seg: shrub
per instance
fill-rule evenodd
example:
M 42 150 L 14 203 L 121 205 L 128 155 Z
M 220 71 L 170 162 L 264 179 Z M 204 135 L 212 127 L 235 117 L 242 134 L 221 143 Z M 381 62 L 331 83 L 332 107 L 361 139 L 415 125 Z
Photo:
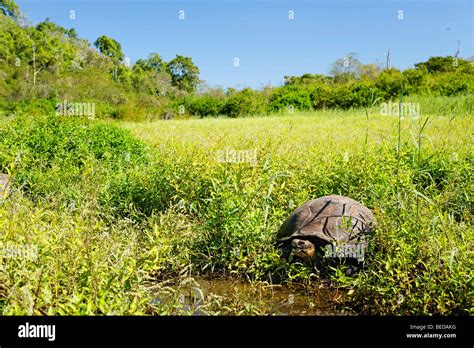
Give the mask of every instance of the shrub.
M 187 113 L 197 116 L 201 117 L 210 116 L 217 116 L 222 114 L 222 109 L 224 105 L 223 97 L 207 94 L 202 95 L 197 95 L 186 98 L 184 103 Z
M 405 81 L 403 75 L 399 70 L 393 68 L 387 69 L 382 72 L 377 80 L 375 84 L 378 89 L 382 92 L 387 100 L 395 98 L 398 98 L 405 86 Z
M 265 107 L 260 93 L 252 90 L 248 88 L 246 88 L 241 91 L 237 92 L 230 92 L 223 108 L 223 113 L 230 117 L 234 117 L 259 114 L 265 112 Z
M 105 173 L 115 169 L 129 166 L 135 163 L 143 163 L 147 161 L 144 145 L 133 138 L 127 132 L 112 125 L 88 120 L 87 118 L 49 116 L 36 118 L 26 117 L 18 117 L 0 131 L 0 170 L 5 171 L 14 168 L 15 181 L 19 186 L 23 186 L 26 192 L 33 197 L 64 193 L 71 199 L 79 198 L 80 194 L 76 189 L 81 183 L 82 176 L 87 172 L 95 171 Z M 97 175 L 93 180 L 101 180 Z
M 311 100 L 311 95 L 308 89 L 303 87 L 291 86 L 278 87 L 271 96 L 269 102 L 268 109 L 273 112 L 279 112 L 288 108 L 291 107 L 298 110 L 310 110 L 312 105 Z
M 474 93 L 474 75 L 468 75 L 455 72 L 456 73 L 450 73 L 435 75 L 430 76 L 427 82 L 427 88 L 431 94 L 437 95 L 448 96 L 452 96 L 461 94 L 465 94 Z
M 329 108 L 334 106 L 334 102 L 332 98 L 332 87 L 328 85 L 324 84 L 316 84 L 310 93 L 310 97 L 313 109 Z

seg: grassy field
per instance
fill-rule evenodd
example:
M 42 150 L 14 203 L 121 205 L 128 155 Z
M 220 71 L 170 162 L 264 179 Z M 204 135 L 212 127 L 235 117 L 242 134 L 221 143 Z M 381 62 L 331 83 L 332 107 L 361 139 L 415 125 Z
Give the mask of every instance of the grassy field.
M 13 191 L 8 200 L 0 205 L 0 242 L 5 249 L 37 248 L 37 256 L 0 255 L 3 266 L 0 281 L 0 311 L 4 314 L 178 314 L 179 296 L 197 274 L 249 280 L 253 284 L 302 284 L 311 289 L 323 280 L 342 291 L 343 297 L 339 304 L 360 313 L 385 314 L 473 314 L 472 200 L 473 174 L 472 136 L 474 129 L 471 110 L 456 113 L 432 112 L 416 117 L 381 116 L 380 110 L 330 111 L 256 118 L 158 121 L 149 123 L 90 121 L 77 118 L 46 117 L 35 119 L 19 116 L 3 121 L 0 133 L 0 168 L 14 177 Z M 324 276 L 311 273 L 303 264 L 284 262 L 273 245 L 277 229 L 290 212 L 307 200 L 329 194 L 342 194 L 358 200 L 374 211 L 379 227 L 369 245 L 366 268 L 353 277 L 345 276 L 344 266 L 328 270 Z M 265 314 L 245 304 L 244 299 L 210 299 L 205 304 L 208 314 Z M 156 291 L 165 291 L 171 299 L 165 303 L 153 301 Z

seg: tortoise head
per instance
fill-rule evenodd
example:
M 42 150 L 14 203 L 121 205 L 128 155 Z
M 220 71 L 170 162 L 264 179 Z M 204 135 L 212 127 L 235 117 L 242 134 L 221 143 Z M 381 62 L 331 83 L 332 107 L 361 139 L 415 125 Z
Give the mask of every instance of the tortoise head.
M 306 262 L 310 264 L 316 259 L 316 249 L 315 245 L 311 242 L 307 240 L 301 239 L 294 239 L 291 241 L 291 245 L 292 253 L 296 256 L 302 259 Z

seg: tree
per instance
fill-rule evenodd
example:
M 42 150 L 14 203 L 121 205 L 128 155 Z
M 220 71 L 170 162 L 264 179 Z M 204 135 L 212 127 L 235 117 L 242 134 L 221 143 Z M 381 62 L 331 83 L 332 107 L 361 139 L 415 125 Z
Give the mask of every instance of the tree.
M 151 53 L 147 59 L 141 59 L 137 60 L 132 69 L 132 82 L 137 92 L 145 92 L 149 94 L 157 96 L 166 94 L 169 92 L 171 83 L 171 77 L 169 72 L 168 72 L 166 64 L 158 53 Z
M 311 85 L 317 83 L 329 83 L 331 80 L 331 78 L 327 76 L 320 74 L 311 74 L 307 73 L 300 76 L 284 76 L 285 83 L 283 84 L 288 85 Z
M 45 18 L 47 19 L 39 23 L 36 27 L 37 30 L 40 31 L 56 32 L 64 34 L 70 37 L 71 38 L 73 38 L 78 39 L 77 34 L 74 28 L 68 29 L 65 28 L 59 25 L 52 22 L 51 22 L 49 18 Z
M 29 28 L 29 35 L 32 41 L 31 45 L 28 49 L 31 53 L 29 56 L 30 62 L 33 69 L 33 85 L 36 85 L 37 75 L 44 70 L 48 70 L 57 73 L 68 68 L 76 56 L 77 52 L 76 46 L 72 40 L 66 33 L 67 30 L 56 25 L 47 20 L 34 27 Z
M 161 72 L 165 70 L 166 68 L 166 64 L 158 53 L 151 53 L 148 58 L 147 61 L 147 63 L 151 69 L 157 71 L 157 72 Z
M 375 83 L 375 85 L 379 90 L 383 92 L 386 100 L 393 98 L 397 98 L 401 92 L 405 93 L 406 89 L 406 82 L 402 73 L 400 70 L 394 68 L 390 68 L 382 71 L 379 76 Z
M 166 72 L 160 72 L 153 70 L 142 70 L 134 67 L 132 71 L 132 82 L 133 86 L 137 92 L 142 93 L 142 92 L 156 96 L 167 95 L 170 91 L 171 79 L 170 75 Z
M 431 57 L 425 62 L 421 62 L 414 65 L 418 69 L 425 69 L 429 73 L 438 73 L 460 71 L 468 73 L 472 73 L 473 71 L 472 66 L 466 61 L 460 58 L 449 56 L 445 57 Z
M 0 0 L 0 10 L 3 14 L 3 15 L 11 17 L 16 20 L 20 18 L 21 14 L 21 13 L 18 6 L 15 2 L 14 0 Z
M 120 62 L 124 59 L 124 55 L 122 51 L 120 43 L 115 40 L 104 35 L 102 35 L 94 42 L 94 46 L 103 54 L 111 58 L 116 62 Z
M 184 90 L 188 92 L 193 92 L 200 81 L 199 76 L 199 70 L 197 66 L 192 62 L 192 58 L 178 55 L 166 65 L 167 67 L 172 79 L 172 84 L 180 89 Z
M 364 64 L 359 66 L 359 70 L 358 73 L 360 74 L 360 78 L 365 76 L 371 80 L 375 80 L 380 74 L 382 69 L 381 69 L 380 65 L 375 63 L 370 63 L 372 64 Z
M 233 88 L 229 88 L 227 92 L 228 97 L 224 104 L 222 108 L 222 113 L 231 117 L 237 117 L 249 115 L 253 115 L 264 112 L 264 103 L 259 92 L 253 90 L 249 88 L 245 88 L 241 91 L 237 91 Z
M 358 77 L 360 73 L 361 62 L 360 62 L 356 53 L 349 53 L 348 55 L 335 61 L 332 65 L 330 73 L 334 77 L 337 82 L 342 81 L 340 82 L 345 82 L 354 79 Z
M 157 72 L 164 72 L 166 69 L 166 64 L 158 53 L 151 53 L 147 59 L 140 59 L 135 62 L 133 69 L 135 71 L 149 71 L 153 70 Z

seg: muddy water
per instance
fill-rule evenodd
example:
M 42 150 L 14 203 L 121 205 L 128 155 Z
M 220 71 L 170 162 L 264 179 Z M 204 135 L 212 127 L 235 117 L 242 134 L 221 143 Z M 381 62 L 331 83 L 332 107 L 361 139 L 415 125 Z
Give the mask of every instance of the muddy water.
M 179 293 L 182 311 L 194 315 L 239 315 L 298 315 L 303 316 L 326 315 L 350 315 L 355 313 L 335 309 L 335 302 L 340 298 L 341 293 L 334 289 L 322 285 L 308 290 L 301 287 L 291 287 L 280 285 L 272 285 L 261 283 L 252 283 L 241 281 L 218 278 L 193 277 L 191 285 L 175 287 L 175 290 Z

